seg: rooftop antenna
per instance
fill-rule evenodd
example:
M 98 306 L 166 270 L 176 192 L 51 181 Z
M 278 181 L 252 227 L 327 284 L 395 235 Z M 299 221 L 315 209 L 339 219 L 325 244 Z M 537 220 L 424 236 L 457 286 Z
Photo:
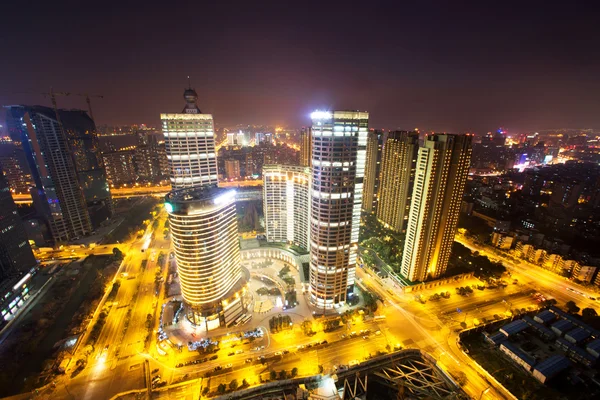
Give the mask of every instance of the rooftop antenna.
M 187 76 L 188 81 L 188 85 L 191 90 L 191 87 L 192 89 L 191 84 L 190 76 Z

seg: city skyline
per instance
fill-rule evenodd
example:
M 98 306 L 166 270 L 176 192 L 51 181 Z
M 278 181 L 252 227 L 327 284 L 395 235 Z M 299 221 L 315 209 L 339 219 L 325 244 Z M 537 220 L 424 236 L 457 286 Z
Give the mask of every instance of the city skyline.
M 381 4 L 357 13 L 327 4 L 318 6 L 321 16 L 333 15 L 351 24 L 377 23 L 377 28 L 351 32 L 336 30 L 325 18 L 313 19 L 311 5 L 293 11 L 278 7 L 267 7 L 259 14 L 246 5 L 232 11 L 215 4 L 201 10 L 212 17 L 197 27 L 202 33 L 202 52 L 188 51 L 185 38 L 188 25 L 183 13 L 148 6 L 140 19 L 138 6 L 121 5 L 119 20 L 100 7 L 89 13 L 85 6 L 74 10 L 67 5 L 39 5 L 29 10 L 26 18 L 8 18 L 0 29 L 5 37 L 13 35 L 26 45 L 12 49 L 11 61 L 0 66 L 2 76 L 11 76 L 0 84 L 0 104 L 49 104 L 40 95 L 23 93 L 54 90 L 102 94 L 104 98 L 92 98 L 97 124 L 145 123 L 157 126 L 159 112 L 174 112 L 179 93 L 171 88 L 186 88 L 188 75 L 206 103 L 202 111 L 213 114 L 222 125 L 263 123 L 308 126 L 311 109 L 363 109 L 371 112 L 371 126 L 389 130 L 417 128 L 441 132 L 484 132 L 501 125 L 512 131 L 531 131 L 554 128 L 599 128 L 597 88 L 599 84 L 596 74 L 600 59 L 592 49 L 600 36 L 587 6 L 544 4 L 543 18 L 537 6 L 521 4 L 517 10 L 507 5 L 448 6 L 440 2 L 437 6 Z M 59 98 L 59 107 L 86 108 L 85 98 L 73 96 Z M 161 47 L 182 55 L 177 63 L 158 54 Z M 364 55 L 355 61 L 348 59 L 355 45 L 363 49 Z M 72 35 L 73 19 L 87 22 L 77 35 Z M 19 15 L 19 4 L 7 5 L 5 15 Z M 313 20 L 311 30 L 296 30 L 305 20 Z M 111 34 L 102 29 L 107 18 L 111 19 Z M 34 60 L 44 58 L 43 74 Z M 406 34 L 399 34 L 395 28 L 400 21 Z M 192 5 L 185 12 L 193 15 L 196 10 Z M 43 32 L 46 41 L 35 40 Z M 50 40 L 59 46 L 44 46 Z

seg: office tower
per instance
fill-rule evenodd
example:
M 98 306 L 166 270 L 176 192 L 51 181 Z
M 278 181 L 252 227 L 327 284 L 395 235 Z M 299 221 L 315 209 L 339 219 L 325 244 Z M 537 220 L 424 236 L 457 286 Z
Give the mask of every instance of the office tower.
M 305 249 L 309 250 L 310 214 L 310 199 L 309 195 L 311 174 L 309 168 L 305 167 L 289 165 L 264 165 L 263 170 L 263 204 L 267 242 L 282 242 L 296 245 Z
M 312 180 L 311 203 L 310 260 L 310 294 L 312 303 L 321 308 L 331 308 L 344 303 L 354 284 L 364 173 L 366 145 L 368 130 L 368 113 L 356 111 L 336 111 L 330 112 L 316 111 L 311 114 L 312 122 Z
M 411 281 L 422 281 L 436 278 L 443 274 L 446 270 L 454 238 L 471 157 L 471 135 L 436 134 L 427 137 L 423 147 L 419 148 L 405 243 L 401 267 L 401 275 Z
M 133 150 L 123 150 L 119 151 L 109 152 L 103 153 L 103 160 L 108 180 L 110 185 L 119 187 L 125 184 L 128 185 L 134 184 L 137 180 L 137 176 Z
M 59 118 L 62 114 L 48 107 L 36 106 L 7 106 L 7 122 L 11 136 L 19 136 L 35 185 L 31 192 L 36 211 L 48 223 L 54 242 L 65 242 L 91 233 L 92 226 L 84 192 L 78 178 L 76 163 L 81 157 L 74 156 L 69 145 L 67 136 Z
M 186 105 L 182 113 L 170 114 L 161 114 L 162 127 L 165 138 L 167 155 L 169 163 L 171 186 L 173 190 L 209 184 L 218 184 L 217 167 L 217 160 L 215 146 L 213 119 L 212 114 L 202 114 L 196 103 L 198 95 L 194 89 L 190 88 L 185 90 L 184 95 Z
M 225 174 L 227 179 L 238 179 L 241 177 L 240 168 L 240 164 L 239 160 L 235 159 L 229 159 L 225 160 Z
M 186 304 L 186 316 L 191 323 L 208 331 L 222 326 L 231 325 L 245 310 L 243 280 L 242 275 L 235 200 L 235 191 L 216 187 L 216 185 L 207 185 L 200 187 L 184 189 L 170 192 L 165 198 L 165 207 L 168 212 L 172 241 L 183 298 Z
M 311 143 L 312 141 L 310 127 L 303 127 L 301 131 L 300 144 L 300 166 L 311 167 Z
M 395 131 L 389 133 L 383 147 L 380 178 L 380 187 L 378 199 L 377 219 L 386 227 L 398 232 L 406 231 L 414 181 L 417 155 L 419 146 L 418 142 L 419 136 L 418 132 Z
M 362 208 L 365 212 L 372 213 L 376 211 L 378 200 L 379 177 L 380 171 L 383 140 L 383 132 L 375 130 L 369 132 L 367 139 L 366 154 L 365 171 L 363 197 Z

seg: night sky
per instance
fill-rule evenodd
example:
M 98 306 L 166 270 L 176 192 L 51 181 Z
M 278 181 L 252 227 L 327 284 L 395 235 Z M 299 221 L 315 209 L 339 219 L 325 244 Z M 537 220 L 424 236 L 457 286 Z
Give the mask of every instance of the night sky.
M 46 92 L 50 86 L 61 91 L 99 93 L 105 98 L 92 100 L 97 124 L 122 124 L 145 123 L 158 126 L 160 112 L 180 112 L 183 107 L 182 94 L 190 74 L 202 111 L 213 113 L 218 125 L 225 126 L 239 123 L 307 125 L 309 112 L 317 108 L 369 110 L 372 127 L 484 133 L 502 126 L 513 132 L 554 128 L 600 128 L 600 18 L 591 1 L 529 2 L 485 1 L 471 2 L 446 1 L 404 5 L 376 2 L 290 1 L 265 2 L 191 1 L 132 2 L 95 2 L 95 8 L 81 2 L 29 1 L 4 1 L 1 9 L 0 104 L 50 104 L 49 99 L 17 92 Z M 59 106 L 86 108 L 83 97 L 59 98 Z

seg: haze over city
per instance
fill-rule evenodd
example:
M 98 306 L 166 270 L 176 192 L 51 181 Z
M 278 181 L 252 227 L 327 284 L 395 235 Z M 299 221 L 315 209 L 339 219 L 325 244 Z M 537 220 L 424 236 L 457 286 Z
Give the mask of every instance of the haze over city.
M 305 2 L 292 6 L 284 2 L 249 3 L 181 2 L 172 7 L 150 2 L 120 2 L 91 5 L 74 2 L 51 3 L 38 1 L 25 5 L 14 1 L 3 5 L 4 18 L 0 33 L 13 41 L 1 66 L 0 104 L 45 103 L 42 97 L 18 92 L 46 92 L 51 85 L 56 91 L 98 93 L 106 96 L 95 103 L 98 124 L 117 125 L 139 123 L 156 125 L 159 113 L 173 109 L 181 88 L 186 87 L 188 74 L 199 94 L 201 110 L 216 115 L 219 126 L 240 124 L 308 125 L 310 111 L 319 108 L 371 110 L 372 126 L 385 129 L 418 128 L 431 131 L 484 133 L 500 125 L 511 131 L 530 131 L 558 128 L 600 128 L 598 82 L 600 55 L 596 50 L 599 39 L 594 2 L 503 2 L 491 4 L 484 2 L 451 3 L 439 1 L 417 3 L 373 2 L 367 6 L 341 2 Z M 83 107 L 79 98 L 60 99 L 64 107 Z
M 0 397 L 8 399 L 349 400 L 393 399 L 484 400 L 588 400 L 600 398 L 600 31 L 595 4 L 580 2 L 418 2 L 102 2 L 36 2 L 3 4 L 0 34 L 5 40 L 0 85 Z

